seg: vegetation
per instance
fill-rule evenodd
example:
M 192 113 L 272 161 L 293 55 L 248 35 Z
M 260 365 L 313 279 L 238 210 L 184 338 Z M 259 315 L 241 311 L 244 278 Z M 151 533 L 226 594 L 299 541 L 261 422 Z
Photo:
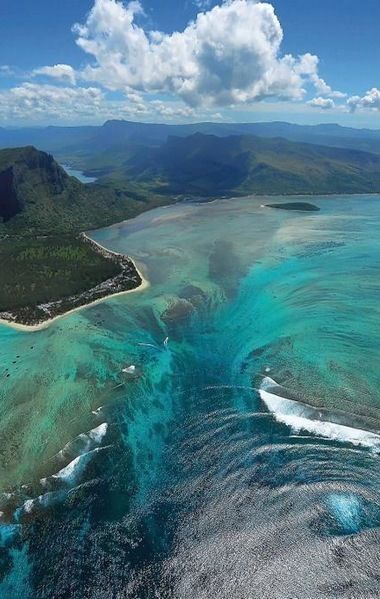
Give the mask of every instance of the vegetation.
M 268 138 L 283 138 L 291 141 L 367 151 L 380 154 L 380 130 L 347 128 L 336 124 L 306 125 L 297 125 L 284 122 L 250 123 L 223 123 L 209 122 L 175 125 L 144 123 L 116 120 L 106 122 L 103 126 L 61 127 L 31 128 L 10 130 L 0 128 L 0 148 L 33 145 L 39 149 L 52 153 L 62 162 L 67 161 L 74 164 L 81 170 L 92 169 L 104 175 L 104 169 L 112 170 L 115 165 L 120 166 L 133 154 L 141 148 L 158 147 L 165 143 L 170 136 L 187 137 L 197 133 L 222 137 L 251 135 Z
M 0 289 L 0 318 L 24 324 L 35 324 L 114 293 L 118 293 L 137 288 L 141 283 L 141 278 L 133 263 L 129 258 L 103 250 L 83 235 L 78 237 L 66 236 L 59 239 L 55 237 L 29 238 L 9 238 L 0 242 L 0 251 L 2 259 L 2 285 Z
M 342 149 L 292 142 L 282 139 L 267 139 L 250 136 L 236 136 L 220 138 L 212 135 L 196 134 L 187 138 L 172 137 L 160 148 L 142 152 L 127 162 L 124 167 L 124 178 L 132 178 L 159 194 L 188 194 L 206 196 L 266 194 L 370 193 L 380 191 L 380 156 L 356 150 Z M 122 177 L 123 173 L 120 168 L 117 176 Z
M 127 258 L 101 250 L 78 233 L 83 230 L 117 221 L 140 212 L 145 200 L 143 196 L 130 200 L 127 194 L 98 186 L 87 187 L 65 173 L 52 157 L 31 147 L 0 151 L 0 258 L 1 262 L 0 317 L 26 324 L 33 324 L 110 294 L 131 289 L 142 282 L 132 262 Z
M 70 130 L 56 128 L 18 133 L 0 131 L 0 144 L 2 136 L 40 136 L 43 143 L 54 143 L 72 164 L 74 155 L 78 161 L 86 162 L 88 174 L 97 174 L 100 178 L 97 183 L 85 185 L 67 174 L 50 155 L 31 146 L 0 150 L 0 252 L 2 285 L 0 291 L 0 312 L 13 312 L 21 322 L 35 322 L 110 293 L 138 286 L 141 280 L 132 263 L 114 259 L 90 246 L 78 233 L 133 217 L 143 211 L 187 195 L 211 197 L 230 195 L 267 194 L 355 193 L 380 192 L 380 155 L 353 149 L 346 149 L 288 141 L 282 138 L 257 137 L 250 135 L 226 136 L 226 132 L 239 126 L 209 124 L 173 126 L 116 122 L 108 122 L 103 128 L 90 127 Z M 318 128 L 319 135 L 343 135 L 341 128 Z M 262 127 L 267 132 L 275 127 L 289 130 L 288 124 L 273 124 L 272 128 Z M 361 144 L 364 138 L 350 131 L 345 133 L 348 140 L 356 136 Z M 300 204 L 288 203 L 286 209 L 300 209 Z M 181 136 L 167 138 L 169 131 L 177 131 Z M 305 130 L 291 129 L 293 134 L 304 134 Z M 204 133 L 216 128 L 219 136 Z M 373 143 L 380 143 L 380 136 L 373 135 Z M 203 131 L 184 137 L 198 128 Z M 316 209 L 304 203 L 303 209 Z M 250 131 L 250 125 L 241 126 Z
M 2 284 L 0 288 L 0 312 L 37 304 L 43 304 L 82 292 L 95 286 L 101 282 L 120 274 L 121 269 L 118 263 L 110 260 L 95 252 L 91 246 L 80 238 L 64 237 L 60 239 L 48 237 L 36 239 L 17 238 L 2 240 L 0 244 L 0 250 L 2 263 L 1 272 Z
M 313 212 L 321 210 L 319 207 L 313 204 L 306 202 L 286 202 L 284 203 L 276 203 L 266 204 L 267 207 L 285 210 L 294 211 L 298 211 Z
M 84 185 L 73 177 L 69 177 L 51 156 L 32 147 L 0 150 L 0 236 L 11 235 L 28 236 L 75 233 L 100 227 L 133 217 L 145 210 L 167 202 L 165 198 L 152 194 L 148 194 L 136 186 L 129 191 L 125 186 L 115 187 L 108 185 Z

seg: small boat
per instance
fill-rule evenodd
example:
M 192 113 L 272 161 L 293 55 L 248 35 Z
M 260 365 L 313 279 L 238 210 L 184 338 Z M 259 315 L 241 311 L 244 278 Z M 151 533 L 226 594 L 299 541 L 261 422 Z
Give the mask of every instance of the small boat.
M 167 347 L 169 341 L 169 337 L 166 337 L 164 341 L 164 346 Z
M 135 365 L 131 365 L 123 369 L 122 370 L 123 373 L 131 375 L 136 375 L 136 367 Z

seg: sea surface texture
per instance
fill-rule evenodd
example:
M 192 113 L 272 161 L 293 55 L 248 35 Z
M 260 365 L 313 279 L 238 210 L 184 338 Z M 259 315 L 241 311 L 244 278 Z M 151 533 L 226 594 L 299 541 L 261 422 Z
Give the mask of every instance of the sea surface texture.
M 149 212 L 131 221 L 92 233 L 92 237 L 107 248 L 133 256 L 152 286 L 144 292 L 114 298 L 59 319 L 46 330 L 26 334 L 0 325 L 0 598 L 280 599 L 371 598 L 380 597 L 380 392 L 380 196 L 311 198 L 321 211 L 306 213 L 265 208 L 265 198 L 236 199 L 201 204 L 185 203 Z

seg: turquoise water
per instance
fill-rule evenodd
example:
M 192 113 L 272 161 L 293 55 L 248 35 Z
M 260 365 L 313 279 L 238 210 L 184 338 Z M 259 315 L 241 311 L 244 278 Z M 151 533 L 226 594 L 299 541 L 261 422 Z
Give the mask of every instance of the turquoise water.
M 112 299 L 60 319 L 45 331 L 22 333 L 0 326 L 0 523 L 0 597 L 22 597 L 263 598 L 379 597 L 378 565 L 380 510 L 380 411 L 378 353 L 380 345 L 380 229 L 380 198 L 376 196 L 313 198 L 322 211 L 309 214 L 273 210 L 263 207 L 264 199 L 250 198 L 161 208 L 124 223 L 93 233 L 93 238 L 113 250 L 132 254 L 152 286 L 146 291 Z M 120 372 L 131 364 L 136 365 L 136 378 Z

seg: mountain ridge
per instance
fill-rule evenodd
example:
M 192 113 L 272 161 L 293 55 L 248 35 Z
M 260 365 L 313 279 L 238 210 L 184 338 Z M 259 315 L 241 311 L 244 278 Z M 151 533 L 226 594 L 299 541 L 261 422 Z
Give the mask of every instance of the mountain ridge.
M 184 124 L 147 123 L 113 119 L 106 121 L 102 126 L 89 126 L 69 127 L 51 126 L 42 128 L 0 129 L 0 148 L 33 145 L 39 149 L 53 154 L 63 160 L 70 161 L 79 168 L 90 171 L 96 167 L 102 167 L 110 163 L 110 155 L 125 152 L 132 154 L 143 147 L 158 147 L 167 141 L 170 135 L 185 137 L 197 132 L 225 137 L 233 135 L 255 135 L 263 137 L 284 137 L 290 141 L 294 141 L 363 150 L 380 154 L 380 130 L 350 128 L 335 124 L 299 125 L 281 121 L 250 123 L 225 123 L 207 122 Z
M 135 178 L 139 182 L 148 183 L 155 192 L 171 194 L 227 195 L 272 194 L 363 193 L 380 192 L 380 156 L 364 151 L 348 149 L 338 149 L 320 145 L 291 142 L 283 138 L 262 138 L 254 136 L 232 136 L 223 138 L 197 133 L 187 138 L 171 137 L 160 148 L 142 152 L 126 162 L 124 174 L 119 172 L 118 177 Z

